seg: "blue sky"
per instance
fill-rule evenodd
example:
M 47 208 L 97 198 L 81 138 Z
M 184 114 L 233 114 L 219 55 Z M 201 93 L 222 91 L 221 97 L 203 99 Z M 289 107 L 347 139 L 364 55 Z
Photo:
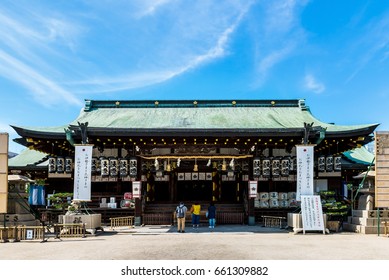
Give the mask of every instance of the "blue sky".
M 10 150 L 17 153 L 25 148 L 12 142 L 17 136 L 9 125 L 30 126 L 56 126 L 68 123 L 77 117 L 86 99 L 149 99 L 153 100 L 172 99 L 305 99 L 313 114 L 322 121 L 346 125 L 380 123 L 378 130 L 389 130 L 389 1 L 383 0 L 366 1 L 358 0 L 276 0 L 272 1 L 248 0 L 200 0 L 196 1 L 174 0 L 98 0 L 56 0 L 1 0 L 0 5 L 0 131 L 10 133 Z

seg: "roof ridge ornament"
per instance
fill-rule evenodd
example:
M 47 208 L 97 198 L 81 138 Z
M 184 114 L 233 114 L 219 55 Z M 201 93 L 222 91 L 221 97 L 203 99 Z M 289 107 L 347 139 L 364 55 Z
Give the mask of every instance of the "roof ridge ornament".
M 314 122 L 313 122 L 309 124 L 304 122 L 304 133 L 303 144 L 308 144 L 308 143 L 310 132 L 312 129 Z
M 81 132 L 82 144 L 86 144 L 88 143 L 87 130 L 88 122 L 82 123 L 78 122 L 79 128 Z

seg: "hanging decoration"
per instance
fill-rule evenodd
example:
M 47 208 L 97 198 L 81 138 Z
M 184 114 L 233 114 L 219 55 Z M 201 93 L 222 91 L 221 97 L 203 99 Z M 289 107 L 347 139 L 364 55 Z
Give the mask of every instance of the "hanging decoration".
M 124 177 L 128 175 L 128 160 L 124 158 L 120 158 L 122 159 L 119 159 L 119 173 L 121 177 Z
M 325 156 L 319 156 L 318 159 L 318 163 L 317 168 L 319 172 L 324 172 L 326 169 L 326 160 Z
M 132 177 L 136 177 L 137 175 L 137 160 L 134 156 L 133 158 L 130 158 L 129 163 L 129 175 Z M 156 159 L 157 163 L 159 162 Z M 156 168 L 157 170 L 157 167 Z
M 341 156 L 338 156 L 334 157 L 334 170 L 337 171 L 341 171 Z
M 62 157 L 57 157 L 56 168 L 57 173 L 64 173 L 64 158 Z
M 286 177 L 289 176 L 290 158 L 286 157 L 288 158 L 283 158 L 281 161 L 281 176 L 282 176 Z
M 273 177 L 279 177 L 280 175 L 280 168 L 281 162 L 280 164 L 280 159 L 276 158 L 272 160 L 272 173 Z
M 106 157 L 101 157 L 100 160 L 101 172 L 101 176 L 109 176 L 110 171 L 109 168 L 109 163 L 108 159 L 104 158 Z
M 55 173 L 56 171 L 56 158 L 52 157 L 50 157 L 48 161 L 48 172 L 51 173 Z
M 328 172 L 332 172 L 333 170 L 333 156 L 327 156 L 326 159 L 326 171 Z
M 111 157 L 109 159 L 109 164 L 110 176 L 114 177 L 118 176 L 118 162 L 117 158 Z
M 270 159 L 264 159 L 262 162 L 262 173 L 264 177 L 270 177 L 271 173 L 271 163 Z
M 72 158 L 68 157 L 66 157 L 65 160 L 65 173 L 72 173 L 73 169 L 73 162 Z
M 253 173 L 254 177 L 257 177 L 261 175 L 261 159 L 259 158 L 254 158 L 253 163 Z
M 94 157 L 92 159 L 91 166 L 91 170 L 92 174 L 94 174 L 98 173 L 98 168 L 99 162 L 98 158 Z

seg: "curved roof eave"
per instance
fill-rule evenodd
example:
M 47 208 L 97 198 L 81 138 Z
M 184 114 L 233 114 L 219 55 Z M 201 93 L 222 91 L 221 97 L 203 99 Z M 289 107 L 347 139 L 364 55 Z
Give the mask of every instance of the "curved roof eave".
M 57 138 L 61 138 L 65 136 L 65 129 L 68 128 L 68 125 L 65 125 L 57 127 L 22 127 L 11 125 L 11 126 L 18 134 L 19 135 L 23 137 L 36 137 Z
M 348 126 L 326 123 L 315 118 L 302 100 L 278 100 L 274 101 L 264 100 L 238 101 L 233 107 L 230 101 L 183 101 L 161 101 L 159 106 L 154 106 L 155 102 L 151 101 L 101 101 L 87 100 L 85 107 L 76 119 L 67 125 L 55 127 L 44 127 L 36 128 L 12 126 L 18 134 L 24 137 L 65 138 L 65 129 L 71 128 L 78 134 L 78 123 L 88 123 L 88 134 L 101 133 L 108 135 L 124 135 L 148 133 L 191 133 L 195 134 L 202 133 L 217 133 L 264 134 L 277 133 L 285 136 L 289 134 L 293 135 L 302 133 L 305 123 L 313 123 L 314 127 L 324 128 L 326 137 L 358 136 L 371 134 L 379 124 L 357 125 Z M 241 102 L 243 106 L 238 106 Z M 192 105 L 196 102 L 196 106 Z

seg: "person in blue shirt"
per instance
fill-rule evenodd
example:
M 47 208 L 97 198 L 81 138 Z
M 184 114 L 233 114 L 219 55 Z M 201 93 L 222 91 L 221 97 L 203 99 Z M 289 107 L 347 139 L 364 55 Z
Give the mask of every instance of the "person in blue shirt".
M 213 228 L 215 227 L 216 217 L 216 205 L 215 207 L 214 202 L 211 202 L 208 208 L 208 216 L 209 224 L 209 228 Z

